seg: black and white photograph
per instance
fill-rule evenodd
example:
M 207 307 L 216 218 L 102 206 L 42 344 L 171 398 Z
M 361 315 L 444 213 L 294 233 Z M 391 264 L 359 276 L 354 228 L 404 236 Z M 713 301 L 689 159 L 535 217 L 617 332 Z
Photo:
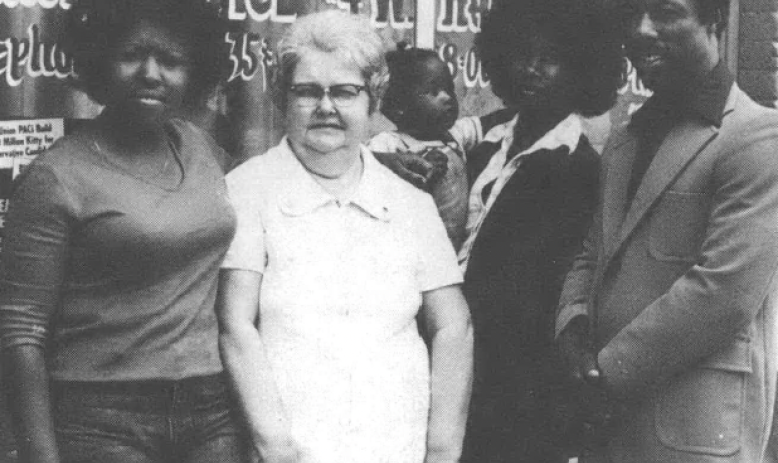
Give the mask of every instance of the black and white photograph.
M 778 0 L 0 0 L 0 463 L 778 463 Z

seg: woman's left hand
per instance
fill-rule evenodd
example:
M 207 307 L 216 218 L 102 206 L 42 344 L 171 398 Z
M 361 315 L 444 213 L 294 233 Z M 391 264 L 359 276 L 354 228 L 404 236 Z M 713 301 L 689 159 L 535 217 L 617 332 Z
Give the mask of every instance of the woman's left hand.
M 459 454 L 454 454 L 453 452 L 443 451 L 436 451 L 432 450 L 427 452 L 424 463 L 459 463 L 460 459 Z

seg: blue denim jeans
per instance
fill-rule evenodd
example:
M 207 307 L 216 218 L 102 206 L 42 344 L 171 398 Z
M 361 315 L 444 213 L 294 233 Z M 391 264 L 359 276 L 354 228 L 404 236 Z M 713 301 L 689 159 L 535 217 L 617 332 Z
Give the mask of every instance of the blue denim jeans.
M 62 463 L 243 463 L 248 461 L 247 441 L 232 404 L 226 379 L 221 375 L 185 379 L 180 381 L 141 381 L 101 383 L 81 382 L 55 382 L 52 386 L 54 401 L 54 415 L 58 446 Z

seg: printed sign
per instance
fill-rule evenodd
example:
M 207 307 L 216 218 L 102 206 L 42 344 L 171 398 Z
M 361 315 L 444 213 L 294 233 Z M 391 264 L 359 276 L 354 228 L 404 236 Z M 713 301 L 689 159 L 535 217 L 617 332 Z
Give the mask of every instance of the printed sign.
M 318 10 L 336 8 L 366 15 L 378 32 L 390 42 L 413 42 L 417 0 L 221 0 L 225 17 L 237 27 L 224 38 L 231 68 L 226 93 L 217 105 L 229 119 L 230 139 L 235 141 L 237 156 L 243 158 L 263 152 L 276 143 L 282 134 L 280 115 L 270 96 L 270 75 L 278 39 L 297 17 Z M 92 117 L 97 111 L 82 94 L 69 88 L 66 81 L 73 73 L 73 64 L 58 42 L 62 16 L 71 6 L 71 0 L 0 0 L 0 103 L 0 118 L 29 117 L 56 117 L 79 118 Z M 491 6 L 493 0 L 424 0 L 434 3 L 435 49 L 454 75 L 462 115 L 485 114 L 501 106 L 501 102 L 493 95 L 472 41 L 480 30 L 483 15 Z M 619 101 L 600 131 L 624 122 L 645 99 L 648 93 L 630 71 Z M 593 138 L 604 138 L 605 134 Z
M 28 120 L 0 121 L 0 249 L 2 249 L 2 231 L 12 192 L 12 182 L 36 156 L 51 146 L 55 140 L 64 135 L 64 119 L 33 119 Z

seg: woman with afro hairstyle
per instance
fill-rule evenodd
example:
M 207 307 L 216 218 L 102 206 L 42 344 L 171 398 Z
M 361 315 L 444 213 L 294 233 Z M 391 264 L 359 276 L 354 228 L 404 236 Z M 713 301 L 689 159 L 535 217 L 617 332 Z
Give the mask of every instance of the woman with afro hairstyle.
M 464 291 L 472 313 L 475 335 L 475 382 L 462 462 L 505 462 L 560 463 L 568 461 L 568 422 L 559 418 L 571 413 L 568 406 L 568 389 L 554 351 L 554 320 L 561 284 L 574 255 L 579 251 L 591 220 L 598 196 L 599 156 L 582 133 L 581 116 L 601 115 L 613 105 L 622 79 L 623 60 L 617 21 L 591 3 L 578 0 L 498 0 L 483 21 L 476 45 L 495 94 L 518 115 L 510 122 L 492 129 L 470 154 L 467 161 L 471 182 L 467 238 L 458 256 L 465 273 Z
M 194 462 L 238 463 L 246 459 L 246 447 L 231 405 L 219 353 L 217 321 L 214 309 L 219 267 L 235 232 L 235 215 L 227 199 L 224 176 L 229 159 L 210 137 L 177 115 L 203 102 L 225 75 L 224 25 L 216 5 L 203 0 L 97 0 L 75 2 L 67 14 L 66 41 L 78 74 L 76 85 L 105 107 L 102 113 L 40 155 L 17 180 L 6 224 L 0 278 L 0 344 L 21 460 L 26 463 L 83 462 L 143 463 Z

